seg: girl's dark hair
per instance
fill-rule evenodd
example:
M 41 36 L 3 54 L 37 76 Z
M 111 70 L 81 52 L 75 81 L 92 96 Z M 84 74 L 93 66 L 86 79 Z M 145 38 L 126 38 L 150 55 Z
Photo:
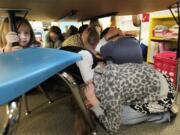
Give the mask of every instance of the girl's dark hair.
M 101 39 L 105 36 L 108 31 L 109 31 L 110 27 L 108 27 L 102 31 L 100 37 Z
M 69 29 L 70 31 L 69 35 L 74 35 L 78 33 L 78 28 L 74 27 L 76 26 L 71 25 Z
M 96 28 L 92 26 L 91 26 L 87 28 L 88 35 L 87 40 L 89 44 L 93 46 L 94 45 L 98 43 L 99 41 L 99 35 Z
M 88 26 L 89 25 L 85 24 L 79 27 L 79 31 L 77 32 L 82 33 Z
M 49 33 L 52 32 L 57 34 L 58 35 L 58 39 L 63 42 L 64 40 L 64 38 L 61 32 L 61 29 L 59 27 L 55 26 L 51 26 L 50 30 L 49 28 Z

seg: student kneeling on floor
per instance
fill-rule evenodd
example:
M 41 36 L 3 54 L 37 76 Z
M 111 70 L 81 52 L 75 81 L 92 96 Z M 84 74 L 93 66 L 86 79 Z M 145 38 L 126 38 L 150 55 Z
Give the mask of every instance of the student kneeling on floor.
M 82 78 L 87 85 L 85 91 L 85 95 L 89 104 L 91 104 L 91 109 L 108 132 L 113 133 L 117 132 L 121 124 L 125 125 L 136 124 L 142 122 L 152 122 L 159 123 L 166 122 L 171 120 L 171 109 L 174 102 L 174 88 L 171 82 L 168 77 L 160 73 L 148 65 L 146 64 L 134 62 L 128 63 L 129 61 L 124 62 L 120 64 L 99 65 L 92 69 L 93 64 L 89 65 L 83 64 L 83 66 L 79 66 L 80 65 L 85 62 L 87 63 L 88 59 L 93 60 L 92 53 L 89 51 L 94 49 L 95 45 L 88 44 L 87 50 L 83 50 L 87 53 L 89 53 L 88 57 L 82 57 L 83 59 L 76 64 L 78 65 L 81 75 L 83 76 Z M 88 28 L 85 32 L 88 38 L 90 29 L 94 32 L 93 28 Z M 128 49 L 124 49 L 127 53 L 122 54 L 124 55 L 128 55 Z M 120 40 L 116 40 L 111 43 L 117 42 L 121 44 Z M 83 40 L 88 43 L 87 37 Z M 85 68 L 87 72 L 83 72 Z

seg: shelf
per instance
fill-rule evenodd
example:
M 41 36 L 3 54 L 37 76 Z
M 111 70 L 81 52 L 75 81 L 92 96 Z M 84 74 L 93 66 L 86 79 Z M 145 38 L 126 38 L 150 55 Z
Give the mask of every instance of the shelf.
M 151 37 L 150 40 L 155 41 L 159 41 L 164 42 L 162 41 L 168 42 L 166 41 L 171 42 L 177 42 L 177 39 L 170 38 L 166 38 L 156 37 Z
M 149 32 L 150 32 L 149 36 L 148 45 L 148 49 L 147 62 L 153 64 L 154 62 L 154 57 L 153 57 L 155 53 L 159 51 L 160 52 L 171 50 L 175 50 L 177 49 L 178 39 L 177 39 L 173 37 L 174 35 L 169 34 L 171 33 L 165 33 L 168 34 L 163 36 L 163 37 L 156 35 L 155 37 L 154 32 L 154 28 L 158 25 L 163 25 L 168 27 L 169 28 L 170 28 L 175 25 L 176 25 L 176 21 L 175 23 L 173 16 L 160 16 L 156 17 L 151 17 L 150 25 L 150 29 Z

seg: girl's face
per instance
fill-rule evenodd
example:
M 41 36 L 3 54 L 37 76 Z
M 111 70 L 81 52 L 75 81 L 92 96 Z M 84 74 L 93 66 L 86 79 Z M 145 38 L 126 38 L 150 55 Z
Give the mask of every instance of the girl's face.
M 21 24 L 18 30 L 19 44 L 19 45 L 23 47 L 27 47 L 30 41 L 30 35 L 31 37 L 30 32 L 30 27 L 29 29 L 28 25 L 24 24 Z
M 56 33 L 52 32 L 49 33 L 49 34 L 51 41 L 55 42 L 57 40 L 58 36 Z

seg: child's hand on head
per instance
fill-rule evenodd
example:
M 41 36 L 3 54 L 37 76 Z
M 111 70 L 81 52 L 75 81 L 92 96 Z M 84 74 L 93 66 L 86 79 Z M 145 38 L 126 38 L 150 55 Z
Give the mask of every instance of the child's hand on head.
M 12 43 L 19 42 L 19 38 L 16 32 L 8 32 L 8 34 L 6 36 L 7 45 L 12 46 Z
M 91 103 L 86 99 L 85 98 L 84 103 L 86 108 L 89 109 L 92 107 Z
M 88 83 L 85 89 L 85 96 L 89 103 L 90 104 L 93 106 L 96 106 L 99 102 L 99 101 L 95 94 L 95 89 L 93 83 L 89 83 L 89 85 Z
M 93 83 L 93 81 L 91 80 L 89 80 L 85 82 L 87 85 Z

